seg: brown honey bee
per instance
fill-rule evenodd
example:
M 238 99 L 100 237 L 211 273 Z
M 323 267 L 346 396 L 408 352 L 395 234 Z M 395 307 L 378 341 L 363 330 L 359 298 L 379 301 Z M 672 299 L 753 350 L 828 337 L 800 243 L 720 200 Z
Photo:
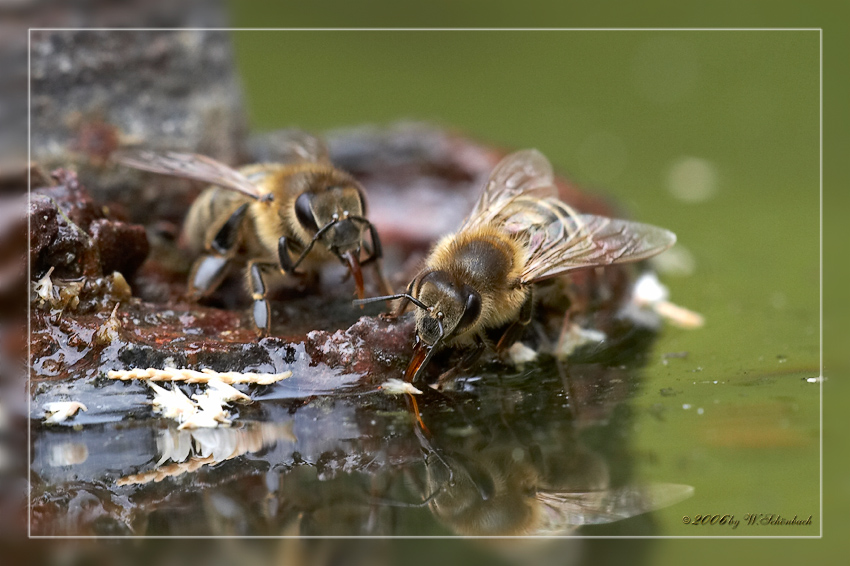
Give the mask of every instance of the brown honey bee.
M 357 305 L 380 300 L 403 299 L 394 316 L 400 315 L 411 302 L 416 306 L 416 346 L 404 378 L 414 381 L 436 351 L 443 347 L 474 347 L 461 365 L 470 366 L 488 345 L 500 352 L 516 340 L 531 320 L 533 309 L 533 284 L 578 269 L 643 260 L 664 251 L 676 242 L 675 234 L 667 230 L 646 224 L 580 213 L 558 199 L 551 163 L 537 150 L 523 150 L 505 157 L 494 169 L 476 205 L 459 230 L 439 241 L 428 256 L 424 269 L 410 282 L 406 293 L 355 301 Z M 487 335 L 500 330 L 500 336 L 494 340 Z
M 245 262 L 247 285 L 253 300 L 253 319 L 260 334 L 267 334 L 270 326 L 270 307 L 267 299 L 269 270 L 292 274 L 303 264 L 309 269 L 336 257 L 346 265 L 354 279 L 358 297 L 365 297 L 361 266 L 374 263 L 379 284 L 386 293 L 391 291 L 380 269 L 381 243 L 375 227 L 366 217 L 366 203 L 363 188 L 353 176 L 332 166 L 324 143 L 310 135 L 293 135 L 289 139 L 294 157 L 291 163 L 265 163 L 249 165 L 236 170 L 209 157 L 195 154 L 170 152 L 161 154 L 149 151 L 122 152 L 117 159 L 123 164 L 147 171 L 176 176 L 212 184 L 193 202 L 184 224 L 184 238 L 193 252 L 200 255 L 192 269 L 189 281 L 190 296 L 197 298 L 210 294 L 219 286 L 233 261 Z M 361 260 L 362 250 L 367 256 Z
M 430 493 L 425 494 L 425 501 L 434 515 L 457 534 L 464 536 L 562 536 L 574 533 L 580 526 L 610 523 L 669 506 L 692 496 L 694 487 L 682 484 L 662 483 L 611 487 L 607 464 L 602 457 L 580 446 L 566 447 L 564 452 L 553 454 L 543 453 L 535 464 L 533 454 L 540 446 L 508 444 L 500 447 L 489 446 L 472 452 L 446 454 L 438 461 L 426 462 L 426 485 Z M 516 454 L 521 454 L 523 459 L 517 462 Z

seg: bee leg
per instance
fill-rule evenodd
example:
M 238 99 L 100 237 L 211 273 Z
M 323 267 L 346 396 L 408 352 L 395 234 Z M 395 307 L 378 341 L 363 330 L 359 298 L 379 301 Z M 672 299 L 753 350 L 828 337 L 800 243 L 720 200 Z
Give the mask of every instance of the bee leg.
M 213 234 L 206 247 L 212 253 L 200 257 L 193 266 L 189 280 L 189 294 L 196 299 L 211 293 L 220 285 L 226 275 L 230 259 L 235 251 L 239 241 L 240 228 L 248 207 L 248 202 L 238 207 Z
M 372 249 L 370 254 L 365 260 L 361 262 L 361 266 L 372 262 L 381 259 L 383 255 L 381 242 L 376 229 L 373 224 L 369 223 L 370 236 L 372 243 Z
M 333 226 L 339 221 L 335 218 L 323 226 L 313 237 L 310 242 L 306 245 L 297 259 L 293 262 L 288 252 L 288 245 L 289 241 L 284 235 L 279 239 L 278 246 L 278 254 L 280 263 L 280 267 L 285 273 L 289 274 L 294 273 L 295 270 L 309 253 L 317 241 Z
M 410 303 L 410 299 L 405 298 L 401 298 L 396 308 L 390 313 L 383 313 L 379 316 L 384 320 L 393 320 L 404 314 L 406 310 Z M 415 280 L 411 281 L 407 288 L 407 293 L 409 296 L 412 292 Z
M 254 323 L 259 335 L 264 336 L 268 335 L 270 327 L 271 317 L 271 313 L 270 306 L 267 299 L 267 287 L 263 275 L 262 269 L 269 266 L 276 267 L 274 263 L 258 260 L 252 260 L 248 262 L 247 273 L 247 278 L 253 301 L 252 314 Z
M 282 236 L 279 240 L 278 245 L 278 252 L 279 268 L 284 274 L 297 277 L 300 281 L 298 288 L 302 291 L 317 287 L 318 278 L 318 274 L 314 272 L 310 272 L 296 271 L 296 269 L 312 248 L 313 244 L 312 241 L 294 262 L 289 253 L 289 246 L 291 242 L 286 236 Z
M 223 256 L 232 254 L 239 240 L 239 234 L 241 225 L 245 217 L 248 206 L 248 202 L 237 208 L 215 233 L 208 245 L 208 249 Z
M 295 266 L 291 257 L 289 254 L 288 245 L 289 241 L 286 236 L 282 236 L 279 240 L 278 245 L 279 264 L 281 269 L 287 274 L 294 274 Z
M 561 352 L 567 351 L 567 344 L 570 339 L 570 335 L 574 327 L 577 323 L 574 320 L 578 314 L 589 311 L 590 305 L 590 299 L 585 293 L 571 292 L 568 289 L 567 294 L 569 301 L 569 306 L 565 311 L 557 341 L 554 351 L 558 357 L 562 357 Z
M 194 264 L 189 277 L 189 294 L 192 299 L 196 300 L 213 292 L 221 283 L 227 275 L 230 260 L 226 257 L 219 255 L 203 255 Z
M 522 335 L 525 329 L 531 322 L 533 311 L 533 294 L 530 289 L 527 298 L 521 307 L 518 319 L 507 327 L 495 346 L 495 350 L 500 354 L 512 346 Z
M 438 389 L 442 388 L 443 384 L 455 378 L 459 373 L 466 372 L 472 368 L 478 361 L 487 348 L 486 342 L 479 336 L 476 336 L 476 343 L 472 348 L 460 361 L 456 366 L 442 373 L 438 378 L 436 385 Z

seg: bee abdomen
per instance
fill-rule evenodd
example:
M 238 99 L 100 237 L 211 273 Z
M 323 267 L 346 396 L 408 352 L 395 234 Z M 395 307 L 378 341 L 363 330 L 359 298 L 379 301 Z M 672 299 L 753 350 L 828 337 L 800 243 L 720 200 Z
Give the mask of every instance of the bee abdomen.
M 210 187 L 195 199 L 187 215 L 183 228 L 183 238 L 188 248 L 195 254 L 199 254 L 205 251 L 207 244 L 221 226 L 240 205 L 251 201 L 242 195 L 233 191 L 217 187 Z

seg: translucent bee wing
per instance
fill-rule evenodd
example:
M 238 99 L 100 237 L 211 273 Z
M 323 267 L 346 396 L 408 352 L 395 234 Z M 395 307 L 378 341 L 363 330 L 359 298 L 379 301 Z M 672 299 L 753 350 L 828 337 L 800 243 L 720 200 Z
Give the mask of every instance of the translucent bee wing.
M 302 160 L 312 162 L 330 162 L 329 152 L 327 146 L 320 138 L 299 130 L 288 132 L 288 136 L 284 139 L 285 149 L 289 150 L 293 155 Z
M 527 248 L 530 254 L 521 277 L 522 282 L 528 284 L 565 273 L 577 269 L 638 261 L 654 256 L 671 247 L 676 241 L 675 234 L 667 230 L 651 225 L 619 219 L 576 213 L 566 205 L 554 199 L 545 199 L 545 205 L 551 209 L 555 218 L 547 225 L 527 223 L 522 225 L 521 218 L 514 223 L 520 225 L 512 231 L 520 234 L 527 239 Z
M 690 485 L 660 483 L 644 486 L 627 486 L 620 489 L 583 492 L 568 492 L 553 490 L 541 490 L 534 496 L 542 507 L 541 519 L 534 532 L 527 534 L 542 535 L 567 534 L 583 525 L 602 524 L 613 522 L 672 505 L 692 496 L 695 489 Z
M 139 169 L 208 183 L 239 192 L 253 198 L 263 198 L 255 184 L 238 171 L 212 158 L 198 154 L 174 152 L 159 153 L 145 150 L 134 151 L 126 150 L 116 154 L 115 159 L 125 165 Z
M 490 222 L 501 214 L 502 209 L 519 197 L 533 196 L 539 199 L 555 196 L 557 191 L 553 181 L 554 177 L 552 167 L 547 158 L 537 150 L 531 149 L 516 152 L 503 158 L 493 171 L 478 201 L 470 214 L 464 222 L 461 230 Z
M 322 139 L 301 130 L 293 129 L 284 129 L 254 136 L 249 142 L 250 152 L 256 162 L 263 163 L 273 163 L 290 164 L 298 162 L 307 162 L 330 163 L 329 151 Z

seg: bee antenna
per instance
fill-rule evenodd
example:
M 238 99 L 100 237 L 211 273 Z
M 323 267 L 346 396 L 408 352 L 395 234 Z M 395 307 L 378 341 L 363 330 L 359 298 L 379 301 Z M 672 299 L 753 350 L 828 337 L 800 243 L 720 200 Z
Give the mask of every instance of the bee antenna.
M 404 298 L 410 301 L 417 306 L 425 310 L 429 309 L 429 307 L 413 296 L 407 293 L 400 293 L 400 294 L 381 296 L 354 300 L 353 303 L 356 306 L 377 302 L 383 301 L 400 299 Z

